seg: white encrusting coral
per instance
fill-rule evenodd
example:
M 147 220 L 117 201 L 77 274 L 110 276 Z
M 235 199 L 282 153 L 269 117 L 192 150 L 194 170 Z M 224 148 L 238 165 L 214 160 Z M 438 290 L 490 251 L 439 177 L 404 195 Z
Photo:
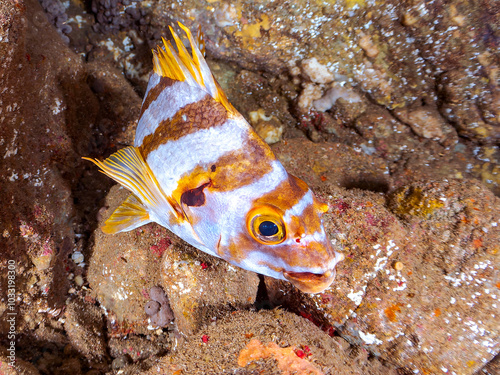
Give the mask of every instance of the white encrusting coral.
M 313 57 L 313 58 L 303 60 L 301 64 L 302 68 L 302 72 L 314 83 L 323 84 L 331 83 L 334 79 L 334 75 L 330 72 L 326 66 L 318 62 L 317 58 Z
M 349 88 L 343 87 L 338 84 L 334 83 L 328 91 L 319 99 L 314 101 L 313 104 L 314 108 L 319 111 L 324 112 L 332 108 L 338 99 L 342 99 L 350 103 L 354 103 L 361 102 L 361 98 L 356 92 Z

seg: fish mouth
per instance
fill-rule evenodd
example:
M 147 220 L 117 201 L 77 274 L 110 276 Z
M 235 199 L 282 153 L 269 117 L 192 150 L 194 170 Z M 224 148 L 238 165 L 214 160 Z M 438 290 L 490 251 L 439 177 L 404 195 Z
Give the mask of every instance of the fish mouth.
M 329 270 L 322 274 L 306 272 L 299 272 L 283 271 L 283 275 L 288 282 L 292 283 L 296 287 L 303 292 L 308 293 L 318 293 L 323 291 L 331 285 L 334 279 L 336 274 L 335 270 Z

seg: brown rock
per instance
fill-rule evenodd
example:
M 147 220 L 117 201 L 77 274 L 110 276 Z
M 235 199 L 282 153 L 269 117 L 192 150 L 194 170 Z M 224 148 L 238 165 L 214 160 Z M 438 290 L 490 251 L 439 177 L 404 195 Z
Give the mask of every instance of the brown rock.
M 482 369 L 475 373 L 475 375 L 494 375 L 500 373 L 500 355 L 497 355 L 492 361 L 485 365 Z
M 65 330 L 72 345 L 83 355 L 89 360 L 94 361 L 102 361 L 106 356 L 106 343 L 105 338 L 104 323 L 101 311 L 98 307 L 90 303 L 78 299 L 72 301 L 68 304 L 65 316 L 66 320 L 64 326 Z
M 348 98 L 341 97 L 336 100 L 331 111 L 335 118 L 341 120 L 344 125 L 348 126 L 352 126 L 355 120 L 362 115 L 368 110 L 372 110 L 371 106 L 367 103 L 366 99 L 362 97 L 352 89 L 346 89 L 354 98 L 346 97 Z
M 374 139 L 387 138 L 392 142 L 397 134 L 402 133 L 406 138 L 410 138 L 411 131 L 406 127 L 391 116 L 390 112 L 376 106 L 370 106 L 367 111 L 356 119 L 353 126 L 358 130 L 365 139 Z M 393 150 L 391 153 L 395 153 Z
M 89 128 L 95 116 L 97 102 L 86 83 L 86 74 L 81 59 L 64 44 L 54 28 L 46 22 L 40 22 L 40 16 L 45 17 L 42 9 L 37 1 L 29 0 L 22 2 L 9 1 L 0 3 L 0 79 L 3 89 L 0 99 L 0 193 L 4 202 L 1 212 L 0 237 L 0 269 L 6 269 L 8 259 L 16 265 L 17 330 L 33 329 L 40 320 L 39 310 L 61 309 L 64 305 L 68 288 L 68 270 L 73 267 L 68 261 L 68 256 L 74 245 L 73 221 L 75 214 L 71 186 L 79 172 L 74 172 L 80 165 L 78 151 L 90 139 L 90 132 L 81 132 Z M 6 332 L 6 319 L 3 307 L 0 311 L 0 332 Z M 7 290 L 7 272 L 0 272 L 0 289 Z
M 3 375 L 40 375 L 39 371 L 30 363 L 22 359 L 15 356 L 15 361 L 8 357 L 9 355 L 8 348 L 0 347 L 0 373 Z
M 415 100 L 410 94 L 417 92 L 427 95 L 424 91 L 433 87 L 425 70 L 426 65 L 424 61 L 415 59 L 412 55 L 415 47 L 408 37 L 409 33 L 401 24 L 397 18 L 385 16 L 394 9 L 388 9 L 386 4 L 371 4 L 367 13 L 368 4 L 355 4 L 360 8 L 352 9 L 353 3 L 340 3 L 334 7 L 328 7 L 304 1 L 295 2 L 293 8 L 282 2 L 275 3 L 266 9 L 260 8 L 254 4 L 242 1 L 231 4 L 232 22 L 222 24 L 213 21 L 214 13 L 223 11 L 214 4 L 204 8 L 194 1 L 190 1 L 181 9 L 172 9 L 168 2 L 160 2 L 153 12 L 152 25 L 160 30 L 165 30 L 166 14 L 182 21 L 193 28 L 200 23 L 207 36 L 207 49 L 219 59 L 236 61 L 247 69 L 269 71 L 276 73 L 286 71 L 291 63 L 316 59 L 327 67 L 326 73 L 316 80 L 320 82 L 331 82 L 336 74 L 345 75 L 356 80 L 363 85 L 367 83 L 369 95 L 384 104 L 391 105 L 402 102 Z M 370 25 L 364 32 L 372 42 L 367 50 L 376 62 L 378 66 L 367 66 L 364 61 L 365 52 L 358 46 L 359 34 L 359 24 Z M 381 71 L 380 66 L 384 67 L 384 79 L 380 80 L 373 79 L 372 71 Z M 197 16 L 193 21 L 186 17 L 186 8 Z
M 498 353 L 500 327 L 497 323 L 498 303 L 500 223 L 500 201 L 478 182 L 452 181 L 438 183 L 419 183 L 396 191 L 389 199 L 389 208 L 402 219 L 402 224 L 389 213 L 381 211 L 381 204 L 365 193 L 363 198 L 358 192 L 342 193 L 342 199 L 325 190 L 331 213 L 325 215 L 325 227 L 335 244 L 343 244 L 346 260 L 337 266 L 337 277 L 333 285 L 323 293 L 313 296 L 303 294 L 282 283 L 266 278 L 271 299 L 280 304 L 285 304 L 327 330 L 337 328 L 342 337 L 397 365 L 412 371 L 436 373 L 443 372 L 473 374 Z M 372 229 L 368 223 L 376 223 Z
M 393 366 L 384 364 L 376 359 L 367 361 L 363 353 L 351 349 L 344 340 L 330 337 L 305 319 L 281 310 L 255 312 L 251 311 L 239 311 L 219 317 L 210 324 L 203 327 L 187 338 L 185 345 L 154 364 L 149 371 L 140 374 L 172 373 L 178 371 L 189 374 L 202 373 L 206 374 L 227 372 L 243 374 L 284 374 L 291 370 L 291 363 L 311 370 L 314 369 L 326 375 L 341 374 L 379 374 L 396 375 L 396 370 Z M 289 360 L 287 369 L 283 371 L 275 359 L 254 360 L 242 367 L 238 363 L 238 358 L 252 340 L 257 340 L 261 343 L 270 347 L 269 343 L 278 344 L 277 352 L 282 348 L 283 357 Z M 253 356 L 259 358 L 259 352 Z
M 282 132 L 284 127 L 293 127 L 296 121 L 289 112 L 289 103 L 280 92 L 282 89 L 280 86 L 290 82 L 286 79 L 281 79 L 274 77 L 270 79 L 250 71 L 242 70 L 238 73 L 232 66 L 220 62 L 214 63 L 209 60 L 209 65 L 214 75 L 220 84 L 228 98 L 238 111 L 254 126 L 262 120 L 269 121 L 278 129 Z
M 392 162 L 400 160 L 409 150 L 419 149 L 422 147 L 419 143 L 417 137 L 412 133 L 411 129 L 395 119 L 388 110 L 376 106 L 370 105 L 365 113 L 355 119 L 353 125 L 357 132 L 359 132 L 372 151 L 373 155 L 375 155 Z
M 472 151 L 468 149 L 463 143 L 459 143 L 448 149 L 444 147 L 444 144 L 428 140 L 424 140 L 421 142 L 415 143 L 411 143 L 415 148 L 409 149 L 405 147 L 397 162 L 393 163 L 390 168 L 393 182 L 393 188 L 404 187 L 416 182 L 423 181 L 434 181 L 475 177 L 471 172 L 470 168 L 474 165 L 474 161 Z M 492 191 L 496 184 L 491 184 L 492 185 Z
M 304 180 L 312 187 L 336 186 L 365 188 L 377 191 L 386 191 L 390 184 L 390 177 L 388 176 L 386 164 L 382 159 L 364 153 L 362 149 L 356 150 L 349 146 L 342 144 L 325 142 L 315 143 L 301 139 L 290 139 L 272 146 L 273 151 L 289 172 Z
M 421 137 L 439 141 L 443 146 L 448 147 L 455 145 L 458 141 L 457 132 L 440 114 L 436 108 L 427 105 L 422 107 L 412 108 L 395 109 L 394 112 L 395 116 L 402 122 L 409 125 L 415 134 Z
M 147 333 L 148 319 L 144 308 L 149 299 L 148 293 L 151 287 L 158 284 L 160 277 L 160 272 L 162 257 L 167 248 L 171 245 L 170 234 L 163 228 L 156 225 L 145 226 L 129 232 L 112 235 L 106 235 L 99 229 L 116 208 L 131 194 L 126 190 L 115 185 L 109 193 L 105 204 L 107 208 L 102 214 L 99 226 L 95 232 L 94 245 L 87 278 L 94 295 L 103 307 L 110 312 L 117 321 L 118 326 L 132 327 L 137 331 Z
M 179 244 L 175 247 L 167 249 L 163 262 L 162 271 L 162 285 L 169 297 L 171 307 L 174 313 L 178 330 L 184 334 L 191 334 L 218 311 L 226 310 L 231 306 L 238 308 L 248 307 L 255 302 L 259 280 L 257 274 L 244 270 L 232 265 L 221 259 L 206 255 L 186 244 Z
M 164 353 L 168 348 L 165 338 L 161 336 L 153 336 L 155 339 L 148 338 L 144 336 L 131 336 L 125 339 L 121 337 L 119 338 L 112 338 L 109 342 L 109 351 L 111 356 L 117 359 L 124 358 L 122 357 L 128 358 L 135 362 L 149 358 Z M 121 362 L 125 366 L 129 361 L 116 361 Z
M 411 245 L 396 258 L 406 266 L 401 271 L 391 270 L 385 274 L 381 273 L 368 289 L 363 304 L 356 312 L 356 319 L 349 320 L 341 330 L 344 337 L 357 342 L 365 341 L 371 349 L 386 358 L 410 369 L 435 373 L 447 371 L 471 375 L 497 354 L 499 329 L 495 317 L 498 312 L 498 291 L 497 284 L 500 279 L 498 252 L 500 211 L 500 201 L 478 183 L 430 183 L 413 189 L 421 189 L 420 198 L 409 198 L 395 206 L 397 212 L 404 211 L 405 219 L 412 229 L 410 235 L 413 239 Z
M 399 120 L 409 125 L 417 135 L 428 139 L 439 140 L 444 136 L 443 127 L 446 126 L 444 121 L 436 110 L 429 108 L 422 107 L 414 110 L 404 109 L 396 109 L 394 112 Z
M 379 53 L 380 52 L 376 45 L 373 41 L 369 35 L 366 35 L 362 33 L 360 33 L 359 44 L 360 47 L 364 50 L 366 55 L 371 58 L 375 58 Z
M 151 10 L 143 10 L 152 13 L 151 26 L 168 35 L 166 28 L 171 19 L 179 19 L 194 30 L 200 23 L 206 34 L 208 51 L 219 59 L 233 61 L 250 70 L 280 73 L 296 65 L 298 61 L 316 59 L 326 66 L 332 76 L 341 75 L 355 81 L 375 103 L 393 109 L 423 102 L 435 103 L 441 95 L 435 84 L 441 75 L 457 70 L 468 79 L 447 90 L 453 98 L 464 97 L 457 109 L 446 106 L 446 98 L 441 112 L 444 117 L 455 123 L 460 133 L 478 141 L 494 142 L 498 137 L 498 102 L 495 98 L 498 87 L 496 80 L 498 69 L 496 45 L 489 42 L 498 19 L 494 0 L 489 0 L 479 3 L 438 2 L 436 6 L 423 5 L 419 2 L 343 2 L 332 8 L 297 0 L 292 8 L 280 1 L 265 9 L 256 4 L 238 0 L 222 8 L 213 3 L 207 7 L 191 0 L 182 7 L 171 8 L 169 1 L 161 1 Z M 476 112 L 478 121 L 463 121 L 468 110 Z M 230 16 L 231 22 L 213 22 L 221 17 L 221 13 Z M 434 24 L 437 18 L 441 19 L 439 25 Z M 367 26 L 360 30 L 359 24 Z M 319 81 L 328 82 L 331 78 Z
M 438 81 L 438 91 L 443 99 L 440 105 L 439 109 L 441 113 L 456 129 L 459 135 L 484 143 L 492 143 L 500 138 L 500 125 L 498 117 L 498 98 L 498 86 L 487 86 L 484 80 L 477 81 L 474 76 L 470 76 L 467 69 L 457 69 L 448 71 L 440 75 Z

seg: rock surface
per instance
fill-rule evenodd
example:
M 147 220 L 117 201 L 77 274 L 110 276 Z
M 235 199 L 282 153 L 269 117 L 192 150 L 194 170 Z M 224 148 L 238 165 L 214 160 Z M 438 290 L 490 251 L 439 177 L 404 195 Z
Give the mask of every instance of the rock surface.
M 1 2 L 0 11 L 2 26 L 0 30 L 0 79 L 2 83 L 2 94 L 0 98 L 0 154 L 0 189 L 4 208 L 2 212 L 0 244 L 0 267 L 6 270 L 9 259 L 16 265 L 16 324 L 19 331 L 34 329 L 42 318 L 37 310 L 63 309 L 66 294 L 69 287 L 68 276 L 68 256 L 74 248 L 75 236 L 72 220 L 75 214 L 68 166 L 77 160 L 76 147 L 90 137 L 89 133 L 75 139 L 76 128 L 87 128 L 94 115 L 95 100 L 85 82 L 86 75 L 81 62 L 63 43 L 54 29 L 48 23 L 34 24 L 33 19 L 41 9 L 37 3 L 29 2 L 31 10 L 28 14 L 22 2 Z M 6 332 L 6 306 L 3 294 L 0 304 L 0 332 Z M 7 290 L 7 273 L 0 272 L 1 290 Z M 40 40 L 39 35 L 44 33 L 47 37 Z M 84 107 L 87 113 L 83 116 Z M 31 306 L 36 306 L 35 312 Z
M 380 158 L 363 153 L 361 149 L 354 149 L 346 145 L 337 143 L 315 143 L 301 139 L 291 139 L 273 146 L 273 150 L 281 162 L 298 177 L 304 179 L 311 186 L 317 188 L 328 185 L 341 186 L 347 188 L 359 188 L 368 190 L 384 192 L 388 190 L 392 183 L 386 163 Z
M 239 373 L 286 373 L 283 362 L 314 373 L 368 373 L 497 374 L 500 347 L 497 298 L 499 293 L 498 222 L 500 186 L 500 139 L 498 27 L 500 13 L 495 1 L 376 2 L 371 0 L 320 2 L 275 0 L 267 3 L 242 1 L 173 2 L 95 0 L 91 1 L 19 0 L 0 2 L 0 194 L 3 200 L 0 224 L 0 270 L 5 271 L 10 260 L 16 264 L 15 303 L 9 303 L 8 274 L 0 271 L 0 372 L 19 374 L 47 374 L 154 373 L 159 368 L 167 373 L 219 373 L 223 365 Z M 336 282 L 324 293 L 306 296 L 287 284 L 245 272 L 193 249 L 159 226 L 149 225 L 119 236 L 104 236 L 97 227 L 128 194 L 111 183 L 80 156 L 104 157 L 132 142 L 152 62 L 151 49 L 178 19 L 194 30 L 200 24 L 204 32 L 210 66 L 232 103 L 270 144 L 288 170 L 308 182 L 331 209 L 325 217 L 327 233 L 347 258 L 339 265 Z M 9 325 L 6 314 L 15 310 L 16 368 L 6 367 Z M 278 303 L 288 310 L 254 311 Z
M 310 322 L 293 314 L 278 309 L 270 311 L 239 311 L 225 315 L 200 329 L 197 333 L 188 337 L 186 343 L 177 351 L 164 357 L 147 371 L 140 374 L 173 373 L 214 373 L 232 372 L 242 374 L 264 373 L 269 374 L 292 374 L 294 369 L 299 373 L 330 374 L 398 374 L 393 366 L 384 364 L 377 359 L 367 360 L 368 353 L 362 349 L 351 351 L 348 343 L 340 337 L 331 338 Z M 263 344 L 275 343 L 281 348 L 289 348 L 280 355 L 265 359 L 259 359 L 259 349 L 249 349 L 249 343 L 256 340 Z M 286 370 L 281 369 L 276 359 L 286 362 Z M 247 361 L 242 361 L 242 354 L 247 356 Z M 247 349 L 251 353 L 244 353 Z
M 106 347 L 103 317 L 100 309 L 91 303 L 82 301 L 77 299 L 73 301 L 69 302 L 65 314 L 65 331 L 67 332 L 69 340 L 73 343 L 77 350 L 83 354 L 88 360 L 101 361 L 106 357 Z
M 263 7 L 258 3 L 237 2 L 226 8 L 216 1 L 205 7 L 194 1 L 185 2 L 182 7 L 171 7 L 169 2 L 160 2 L 152 11 L 152 24 L 159 30 L 165 30 L 171 19 L 180 20 L 190 25 L 202 24 L 208 38 L 207 48 L 218 58 L 230 59 L 250 68 L 282 73 L 291 64 L 302 62 L 311 81 L 319 83 L 329 82 L 332 76 L 344 76 L 350 78 L 377 103 L 392 109 L 424 101 L 436 101 L 435 83 L 440 81 L 440 90 L 446 95 L 439 109 L 457 128 L 462 135 L 493 143 L 500 135 L 498 104 L 499 92 L 497 77 L 499 60 L 494 39 L 499 30 L 491 31 L 490 26 L 498 22 L 498 10 L 494 2 L 487 1 L 484 5 L 456 1 L 427 3 L 420 1 L 404 3 L 361 1 L 338 2 L 326 5 L 299 1 L 292 5 L 282 0 L 276 0 Z M 227 22 L 216 22 L 221 13 L 226 15 Z M 329 68 L 325 72 L 318 64 Z
M 333 240 L 344 248 L 346 260 L 338 266 L 337 278 L 332 287 L 317 295 L 300 294 L 286 283 L 266 278 L 266 283 L 272 302 L 287 306 L 331 332 L 335 326 L 341 336 L 350 342 L 365 347 L 376 355 L 414 371 L 435 373 L 444 372 L 467 373 L 481 367 L 495 356 L 499 349 L 498 336 L 500 327 L 497 322 L 500 275 L 498 269 L 500 201 L 478 183 L 452 181 L 413 185 L 395 192 L 389 199 L 389 211 L 382 209 L 381 198 L 373 194 L 345 193 L 339 198 L 336 192 L 322 191 L 322 196 L 331 208 L 331 215 L 325 218 L 327 229 L 335 228 Z
M 2 374 L 9 375 L 39 375 L 40 373 L 36 368 L 36 367 L 29 363 L 21 359 L 16 359 L 15 366 L 11 366 L 12 361 L 8 358 L 8 354 L 4 348 L 0 348 L 0 370 Z
M 0 334 L 2 345 L 8 343 L 7 338 L 9 313 L 15 313 L 16 353 L 20 373 L 30 373 L 23 366 L 23 358 L 29 358 L 42 373 L 89 368 L 80 364 L 79 354 L 69 342 L 75 338 L 74 346 L 78 348 L 78 334 L 68 340 L 63 323 L 63 314 L 69 296 L 81 291 L 86 271 L 82 255 L 89 255 L 85 246 L 91 221 L 84 220 L 89 210 L 89 201 L 93 204 L 102 198 L 101 193 L 79 194 L 86 182 L 101 180 L 104 187 L 107 182 L 93 172 L 85 174 L 80 156 L 98 151 L 114 137 L 117 128 L 107 123 L 105 142 L 97 140 L 98 126 L 103 124 L 103 118 L 112 111 L 103 108 L 86 80 L 93 75 L 92 68 L 67 46 L 47 19 L 43 10 L 36 1 L 10 1 L 0 3 L 0 78 L 2 85 L 0 100 L 0 187 L 3 205 L 0 223 L 0 291 Z M 9 304 L 7 298 L 7 265 L 15 263 L 15 304 Z M 123 99 L 126 92 L 123 78 L 113 83 Z M 120 122 L 122 117 L 115 110 L 113 119 Z M 101 74 L 107 68 L 100 65 Z M 107 105 L 113 104 L 108 98 Z
M 141 333 L 147 333 L 148 319 L 144 309 L 145 305 L 149 300 L 149 290 L 158 283 L 163 254 L 170 243 L 169 236 L 162 227 L 144 227 L 128 233 L 116 235 L 106 235 L 98 229 L 95 233 L 94 246 L 87 276 L 88 282 L 94 296 L 100 304 L 104 308 L 114 317 L 113 326 L 115 330 L 129 327 L 142 327 Z M 116 186 L 112 190 L 100 212 L 100 226 L 129 195 L 127 191 Z

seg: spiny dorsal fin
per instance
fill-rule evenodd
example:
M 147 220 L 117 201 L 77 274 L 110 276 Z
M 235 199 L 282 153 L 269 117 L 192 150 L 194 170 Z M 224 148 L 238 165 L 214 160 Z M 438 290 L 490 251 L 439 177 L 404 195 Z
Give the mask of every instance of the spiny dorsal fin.
M 113 213 L 106 221 L 104 226 L 101 228 L 104 233 L 109 234 L 113 234 L 125 231 L 129 231 L 151 222 L 149 215 L 146 209 L 135 195 L 131 194 Z
M 204 58 L 204 45 L 203 38 L 200 38 L 203 44 L 201 52 L 198 46 L 200 39 L 196 42 L 188 28 L 179 22 L 179 27 L 184 30 L 190 43 L 192 54 L 189 54 L 182 41 L 172 28 L 173 27 L 169 27 L 176 44 L 177 50 L 173 47 L 171 42 L 162 38 L 164 48 L 158 47 L 157 50 L 153 50 L 153 58 L 154 70 L 156 74 L 176 80 L 181 81 L 186 81 L 189 85 L 196 86 L 210 94 L 216 101 L 220 103 L 231 113 L 236 113 L 236 111 L 230 103 L 219 85 L 213 76 Z
M 156 178 L 148 165 L 144 160 L 138 148 L 130 146 L 116 152 L 103 161 L 87 158 L 82 158 L 92 162 L 98 166 L 102 172 L 119 183 L 133 193 L 143 205 L 150 208 L 155 207 L 163 209 L 168 209 L 177 220 L 181 221 L 185 220 L 182 210 L 177 203 L 163 192 Z
M 197 33 L 197 38 L 198 46 L 201 52 L 204 57 L 206 56 L 206 48 L 204 35 L 201 28 L 201 25 L 199 25 Z

